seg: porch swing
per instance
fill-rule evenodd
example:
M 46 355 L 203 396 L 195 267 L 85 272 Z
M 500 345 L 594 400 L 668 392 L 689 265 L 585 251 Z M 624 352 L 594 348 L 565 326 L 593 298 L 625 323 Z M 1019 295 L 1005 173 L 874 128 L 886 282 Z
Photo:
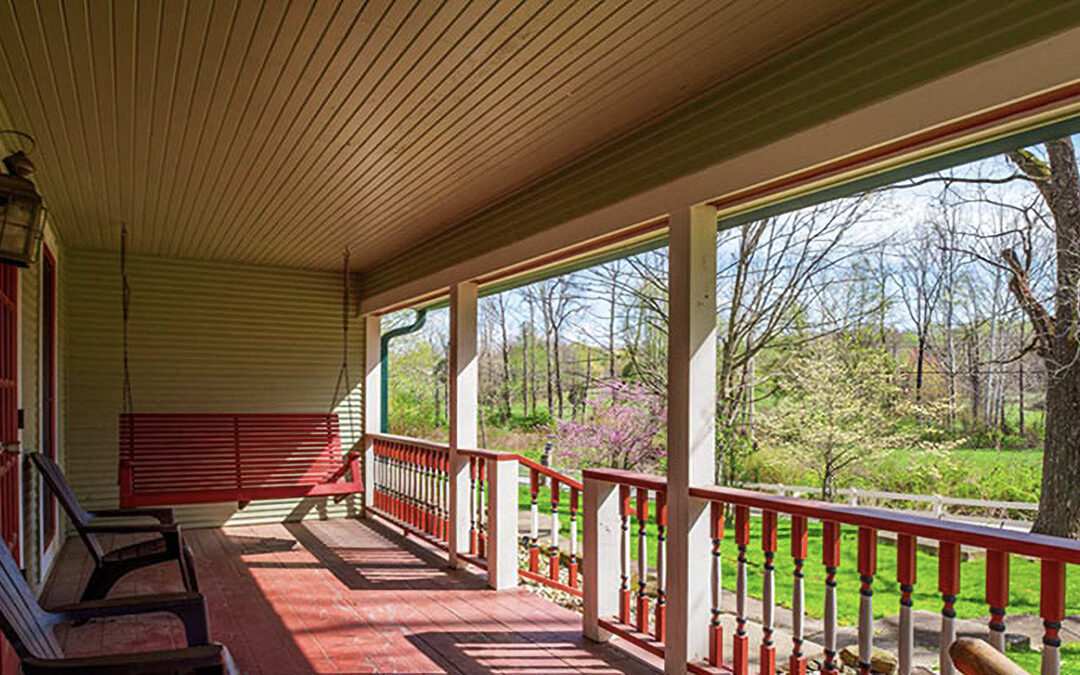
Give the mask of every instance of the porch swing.
M 119 483 L 120 503 L 123 508 L 229 502 L 237 502 L 240 508 L 255 500 L 333 496 L 339 499 L 363 491 L 359 452 L 353 448 L 343 454 L 338 415 L 332 411 L 344 384 L 348 419 L 352 423 L 353 402 L 349 394 L 349 251 L 344 251 L 342 317 L 343 349 L 341 367 L 328 413 L 159 413 L 134 411 L 128 356 L 128 329 L 130 297 L 126 265 L 127 237 L 126 228 L 121 233 L 123 380 L 123 400 L 119 423 Z

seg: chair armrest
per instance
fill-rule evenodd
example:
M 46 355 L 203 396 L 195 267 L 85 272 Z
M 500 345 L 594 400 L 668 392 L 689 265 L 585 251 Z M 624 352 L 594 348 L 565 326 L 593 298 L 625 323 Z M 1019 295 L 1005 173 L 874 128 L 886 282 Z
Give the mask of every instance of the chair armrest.
M 108 509 L 93 511 L 88 514 L 93 518 L 119 518 L 140 517 L 153 518 L 164 524 L 171 524 L 175 522 L 174 510 L 170 508 L 132 508 L 130 509 Z
M 167 594 L 114 598 L 91 601 L 55 608 L 50 611 L 54 623 L 65 623 L 110 617 L 138 615 L 152 613 L 170 613 L 176 616 L 184 625 L 188 646 L 192 647 L 210 644 L 207 612 L 204 597 L 197 593 L 172 593 Z
M 22 661 L 22 672 L 26 675 L 52 675 L 93 672 L 103 675 L 126 675 L 132 673 L 163 672 L 207 672 L 217 668 L 223 673 L 236 673 L 235 667 L 227 649 L 218 643 L 197 647 L 136 653 L 54 659 L 27 658 Z
M 179 525 L 171 523 L 155 523 L 133 524 L 111 523 L 96 523 L 92 521 L 77 528 L 87 532 L 97 534 L 124 534 L 157 533 L 161 534 L 179 532 Z

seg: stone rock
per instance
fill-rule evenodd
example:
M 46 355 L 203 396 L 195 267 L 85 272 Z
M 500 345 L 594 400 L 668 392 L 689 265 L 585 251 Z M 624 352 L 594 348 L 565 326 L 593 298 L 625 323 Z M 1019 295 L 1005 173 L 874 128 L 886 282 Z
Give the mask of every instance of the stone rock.
M 871 670 L 875 673 L 880 673 L 884 675 L 896 675 L 898 671 L 898 661 L 896 656 L 892 653 L 878 647 L 874 647 L 872 651 L 871 660 Z M 857 669 L 859 664 L 858 649 L 856 646 L 849 646 L 842 649 L 839 655 L 841 660 L 844 665 L 852 668 Z

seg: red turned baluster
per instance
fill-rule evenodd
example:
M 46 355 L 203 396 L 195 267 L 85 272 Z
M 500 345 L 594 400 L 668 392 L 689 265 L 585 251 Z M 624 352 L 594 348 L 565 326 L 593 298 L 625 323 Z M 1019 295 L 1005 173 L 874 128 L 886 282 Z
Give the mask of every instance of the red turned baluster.
M 476 519 L 477 505 L 477 459 L 471 456 L 469 459 L 470 483 L 470 502 L 469 551 L 471 555 L 476 555 L 478 550 L 478 536 Z
M 654 635 L 658 641 L 664 642 L 666 635 L 666 535 L 667 511 L 666 492 L 659 490 L 656 494 L 657 550 L 657 603 L 655 608 L 654 629 Z
M 823 674 L 828 675 L 839 675 L 839 665 L 836 660 L 837 654 L 837 634 L 836 574 L 840 561 L 840 527 L 838 523 L 827 521 L 823 523 L 823 562 L 826 570 L 824 612 L 824 655 Z
M 1061 644 L 1060 631 L 1065 609 L 1065 588 L 1066 570 L 1064 562 L 1049 560 L 1042 560 L 1041 567 L 1040 613 L 1044 623 L 1043 651 L 1041 669 L 1041 675 L 1060 675 L 1060 655 L 1059 651 Z
M 860 527 L 858 534 L 858 567 L 861 585 L 860 592 L 860 610 L 858 628 L 859 650 L 859 666 L 861 675 L 870 675 L 871 669 L 873 630 L 873 617 L 872 588 L 873 578 L 876 573 L 877 557 L 877 531 L 871 528 Z
M 762 512 L 762 536 L 761 543 L 764 556 L 762 606 L 762 621 L 763 635 L 760 650 L 760 672 L 764 675 L 774 675 L 776 671 L 776 649 L 773 638 L 775 630 L 775 569 L 774 562 L 777 545 L 777 512 L 767 510 Z
M 619 621 L 627 626 L 630 622 L 630 607 L 631 603 L 630 576 L 631 563 L 630 558 L 630 524 L 631 510 L 630 506 L 631 496 L 630 487 L 626 485 L 620 485 L 620 523 L 621 531 L 620 544 L 621 548 L 620 563 L 620 597 Z
M 804 580 L 803 568 L 808 552 L 808 530 L 806 517 L 791 516 L 791 553 L 794 563 L 792 609 L 793 615 L 792 644 L 792 651 L 789 662 L 789 672 L 793 675 L 806 675 L 807 669 L 807 660 L 802 650 L 804 638 L 804 631 L 803 627 L 805 612 L 804 605 L 805 601 L 803 584 Z
M 948 654 L 948 649 L 956 638 L 955 620 L 956 614 L 954 606 L 959 592 L 960 576 L 960 546 L 956 543 L 941 541 L 939 545 L 939 570 L 938 587 L 943 599 L 942 618 L 940 637 L 940 675 L 951 675 L 955 672 L 952 661 Z
M 437 510 L 437 492 L 435 464 L 436 453 L 432 450 L 426 450 L 424 455 L 425 489 L 426 496 L 425 501 L 425 520 L 426 532 L 431 535 L 435 535 L 437 528 L 436 524 Z
M 390 512 L 394 517 L 400 520 L 402 517 L 402 497 L 401 486 L 402 476 L 401 447 L 395 443 L 391 448 L 390 453 L 390 482 L 393 488 L 390 493 L 393 495 L 393 507 Z
M 720 620 L 721 614 L 722 584 L 721 547 L 724 534 L 724 504 L 712 501 L 711 505 L 712 571 L 712 598 L 710 632 L 709 664 L 718 667 L 722 665 L 723 645 L 723 628 Z
M 1010 557 L 1008 553 L 993 550 L 987 551 L 986 570 L 986 600 L 990 607 L 989 638 L 990 644 L 1003 654 L 1005 650 L 1005 633 L 1006 629 L 1005 616 L 1009 598 L 1009 577 Z
M 478 536 L 478 548 L 477 555 L 482 558 L 486 558 L 486 546 L 487 542 L 486 529 L 486 473 L 487 460 L 480 458 L 477 462 L 478 485 L 477 496 L 477 509 L 476 516 Z
M 572 588 L 578 588 L 578 570 L 579 566 L 578 557 L 578 519 L 579 501 L 580 497 L 578 489 L 571 487 L 570 492 L 570 512 L 569 517 L 570 539 L 569 565 L 568 568 L 568 585 Z
M 539 527 L 538 495 L 539 489 L 539 472 L 535 470 L 530 470 L 530 523 L 529 560 L 529 571 L 533 573 L 538 573 L 539 567 L 539 547 L 538 543 Z
M 415 527 L 418 525 L 419 493 L 419 474 L 416 448 L 409 447 L 406 452 L 406 463 L 408 474 L 408 495 L 409 499 L 408 510 L 408 523 Z
M 745 629 L 747 620 L 746 615 L 747 585 L 747 559 L 746 555 L 750 537 L 749 506 L 736 506 L 735 538 L 738 549 L 737 568 L 736 613 L 736 633 L 733 637 L 733 667 L 735 675 L 747 675 L 748 669 L 748 637 Z
M 907 675 L 911 672 L 914 637 L 912 615 L 912 595 L 916 581 L 917 571 L 917 540 L 915 536 L 902 534 L 898 536 L 897 547 L 898 552 L 897 579 L 901 593 L 899 623 L 899 639 L 898 662 L 900 675 Z
M 561 497 L 561 484 L 557 481 L 552 479 L 551 486 L 551 546 L 549 552 L 549 565 L 548 574 L 550 579 L 554 581 L 559 581 L 560 577 L 560 550 L 561 526 L 559 515 L 559 505 Z
M 638 536 L 637 540 L 638 562 L 638 581 L 636 627 L 639 632 L 644 634 L 648 633 L 649 601 L 646 591 L 648 574 L 647 547 L 647 529 L 649 494 L 647 489 L 639 487 L 636 491 L 636 513 L 638 521 Z

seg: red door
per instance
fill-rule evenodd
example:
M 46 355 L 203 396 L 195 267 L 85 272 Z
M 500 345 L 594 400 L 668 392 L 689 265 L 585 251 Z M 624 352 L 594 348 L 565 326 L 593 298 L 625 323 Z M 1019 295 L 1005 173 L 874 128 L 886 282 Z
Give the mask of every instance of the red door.
M 55 260 L 47 246 L 44 246 L 42 260 L 41 334 L 42 338 L 41 353 L 41 378 L 42 396 L 40 417 L 42 426 L 41 441 L 41 451 L 53 460 L 57 459 L 56 420 L 56 272 Z M 43 559 L 55 537 L 57 516 L 55 496 L 48 489 L 40 489 L 42 534 L 41 549 Z
M 20 528 L 21 512 L 18 405 L 18 269 L 11 264 L 0 264 L 0 443 L 3 447 L 0 451 L 0 536 L 12 552 L 17 562 L 21 565 Z M 15 674 L 18 670 L 18 662 L 9 645 L 4 641 L 0 650 L 0 674 Z

